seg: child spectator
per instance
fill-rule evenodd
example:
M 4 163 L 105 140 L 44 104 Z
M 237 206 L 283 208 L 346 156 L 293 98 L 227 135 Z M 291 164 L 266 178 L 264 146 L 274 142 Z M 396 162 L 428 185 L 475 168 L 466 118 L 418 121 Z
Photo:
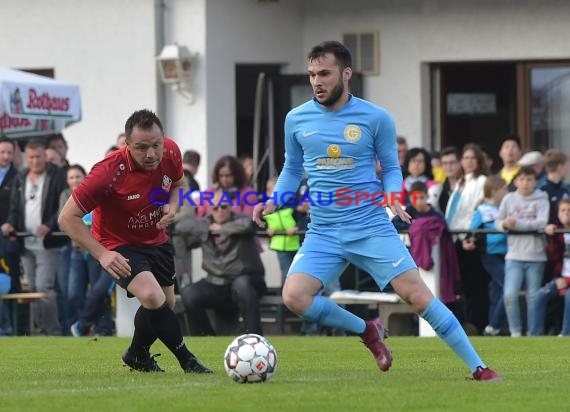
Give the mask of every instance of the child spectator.
M 9 268 L 3 256 L 3 243 L 0 243 L 0 295 L 9 293 L 11 285 L 11 278 L 9 274 Z M 5 325 L 6 316 L 4 310 L 4 302 L 0 299 L 0 336 L 4 336 L 8 333 L 5 329 L 11 328 L 10 324 Z
M 528 335 L 538 335 L 540 331 L 537 327 L 536 316 L 540 285 L 546 259 L 545 242 L 543 234 L 509 235 L 505 266 L 504 300 L 511 337 L 520 337 L 522 332 L 519 299 L 519 292 L 524 280 L 526 284 L 527 317 Z M 532 167 L 522 167 L 514 179 L 516 191 L 507 194 L 501 203 L 499 211 L 495 224 L 497 229 L 508 231 L 532 231 L 541 230 L 546 226 L 549 212 L 549 203 L 546 193 L 536 189 L 537 183 L 535 172 Z
M 547 306 L 549 302 L 558 296 L 562 296 L 564 301 L 562 328 L 559 336 L 570 336 L 570 293 L 567 292 L 570 285 L 570 233 L 555 233 L 556 228 L 570 229 L 570 198 L 564 198 L 558 204 L 558 217 L 560 225 L 550 224 L 546 226 L 545 233 L 554 240 L 553 244 L 557 244 L 555 250 L 551 249 L 550 258 L 554 260 L 555 265 L 556 277 L 541 288 L 539 294 L 536 319 L 537 323 L 537 329 L 541 332 L 543 331 L 546 311 Z
M 489 289 L 489 323 L 484 330 L 484 335 L 497 336 L 500 332 L 501 325 L 506 318 L 503 295 L 503 290 L 505 274 L 505 255 L 507 251 L 507 240 L 505 234 L 483 234 L 466 238 L 463 242 L 464 249 L 471 250 L 478 248 L 483 266 L 491 278 Z M 495 229 L 495 220 L 499 212 L 499 206 L 507 191 L 506 181 L 497 176 L 489 176 L 485 182 L 483 189 L 484 193 L 484 201 L 477 207 L 471 223 L 471 229 Z
M 300 247 L 300 237 L 296 233 L 298 230 L 297 224 L 293 216 L 295 209 L 291 207 L 284 207 L 264 217 L 267 224 L 267 233 L 270 238 L 269 248 L 276 251 L 278 258 L 281 271 L 281 278 L 283 283 L 288 272 L 290 266 L 297 251 Z M 270 178 L 266 184 L 266 194 L 271 197 L 276 182 L 276 178 Z M 282 234 L 276 235 L 276 231 L 286 231 L 285 235 Z
M 547 173 L 546 182 L 539 188 L 548 194 L 550 205 L 549 224 L 559 225 L 558 214 L 558 205 L 559 201 L 566 198 L 570 198 L 570 190 L 564 182 L 567 174 L 569 164 L 567 155 L 559 149 L 550 149 L 544 154 L 545 169 Z M 562 298 L 557 299 L 550 299 L 548 303 L 545 328 L 546 332 L 554 329 L 558 334 L 562 320 L 563 308 L 564 303 Z M 558 246 L 556 241 L 558 237 L 547 236 L 547 252 L 548 260 L 546 264 L 542 283 L 545 284 L 559 276 L 560 270 L 556 270 L 556 264 L 561 260 L 557 257 L 551 256 L 550 251 L 556 251 Z
M 446 220 L 442 213 L 433 207 L 428 201 L 428 186 L 423 182 L 417 181 L 411 184 L 409 191 L 410 206 L 407 207 L 406 210 L 413 220 L 424 217 L 434 216 Z M 403 221 L 397 214 L 392 220 L 392 222 L 397 230 L 408 230 L 411 225 Z
M 547 171 L 546 182 L 539 188 L 548 194 L 550 205 L 549 224 L 558 224 L 557 209 L 558 202 L 562 199 L 570 197 L 570 190 L 564 183 L 568 170 L 569 163 L 567 155 L 558 149 L 549 149 L 544 156 L 546 173 Z
M 409 229 L 411 242 L 410 252 L 419 267 L 425 270 L 431 270 L 434 265 L 431 247 L 438 241 L 440 242 L 440 261 L 445 261 L 446 265 L 441 265 L 440 282 L 440 289 L 439 293 L 442 301 L 455 312 L 455 285 L 459 278 L 459 267 L 452 238 L 448 231 L 444 216 L 428 203 L 428 188 L 424 182 L 414 182 L 409 189 L 411 205 L 406 210 L 413 220 L 411 226 L 404 222 L 397 215 L 392 221 L 397 230 L 404 230 Z

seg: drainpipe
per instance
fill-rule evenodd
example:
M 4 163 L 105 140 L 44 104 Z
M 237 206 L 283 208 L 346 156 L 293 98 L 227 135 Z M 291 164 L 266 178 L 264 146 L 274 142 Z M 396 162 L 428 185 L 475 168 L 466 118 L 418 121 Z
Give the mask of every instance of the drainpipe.
M 155 45 L 154 56 L 158 56 L 161 52 L 165 44 L 165 17 L 166 5 L 164 0 L 154 0 L 154 21 Z M 163 123 L 164 125 L 167 121 L 166 116 L 167 112 L 164 88 L 157 72 L 155 76 L 156 94 L 156 113 Z M 155 63 L 155 70 L 157 70 Z

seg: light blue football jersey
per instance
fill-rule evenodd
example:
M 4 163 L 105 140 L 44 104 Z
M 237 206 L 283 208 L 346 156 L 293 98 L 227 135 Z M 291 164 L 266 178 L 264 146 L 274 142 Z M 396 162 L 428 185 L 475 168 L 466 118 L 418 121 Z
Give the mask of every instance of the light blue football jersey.
M 337 111 L 330 111 L 318 103 L 315 98 L 295 108 L 288 113 L 285 122 L 285 162 L 274 191 L 277 204 L 283 204 L 284 197 L 280 194 L 295 192 L 305 172 L 308 178 L 311 204 L 310 208 L 311 222 L 318 224 L 334 224 L 348 222 L 360 222 L 364 225 L 375 224 L 389 221 L 384 207 L 378 206 L 382 202 L 381 191 L 399 193 L 402 189 L 402 176 L 397 154 L 395 123 L 387 111 L 367 101 L 350 95 L 349 102 Z M 374 194 L 375 203 L 371 200 L 360 200 L 356 205 L 355 192 Z M 382 181 L 377 180 L 375 159 L 379 158 L 382 166 Z

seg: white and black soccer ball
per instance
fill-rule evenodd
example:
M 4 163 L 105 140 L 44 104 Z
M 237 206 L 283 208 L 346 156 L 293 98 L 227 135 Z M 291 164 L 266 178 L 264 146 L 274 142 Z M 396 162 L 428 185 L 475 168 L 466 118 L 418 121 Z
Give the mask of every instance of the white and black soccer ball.
M 277 368 L 277 354 L 273 345 L 265 337 L 255 334 L 245 334 L 235 338 L 226 349 L 224 357 L 224 366 L 227 373 L 235 382 L 242 383 L 255 383 L 268 381 L 274 374 Z

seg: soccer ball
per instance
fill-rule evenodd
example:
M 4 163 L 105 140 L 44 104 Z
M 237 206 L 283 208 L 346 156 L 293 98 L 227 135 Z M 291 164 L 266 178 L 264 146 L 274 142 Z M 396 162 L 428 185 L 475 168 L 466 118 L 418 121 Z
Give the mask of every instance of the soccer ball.
M 238 383 L 255 383 L 268 381 L 276 371 L 277 365 L 277 354 L 272 344 L 265 337 L 255 334 L 245 334 L 236 338 L 230 343 L 225 352 L 224 359 L 224 366 L 228 376 Z

